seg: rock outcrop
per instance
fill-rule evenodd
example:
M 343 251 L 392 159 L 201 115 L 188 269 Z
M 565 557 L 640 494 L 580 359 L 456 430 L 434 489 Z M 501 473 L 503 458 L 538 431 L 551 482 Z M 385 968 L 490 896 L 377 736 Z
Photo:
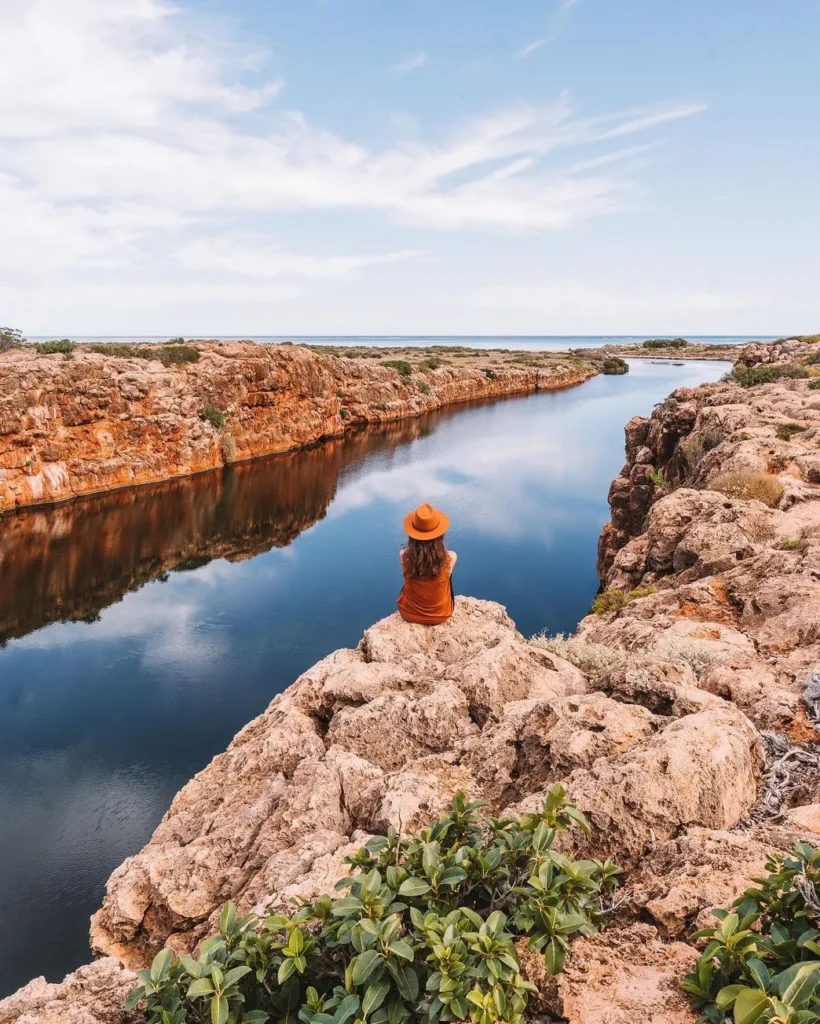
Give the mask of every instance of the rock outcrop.
M 592 824 L 590 837 L 568 833 L 560 838 L 574 854 L 612 857 L 625 867 L 624 886 L 606 932 L 574 942 L 564 975 L 548 980 L 541 959 L 522 949 L 523 969 L 540 987 L 532 1009 L 572 1024 L 695 1024 L 678 982 L 698 953 L 686 937 L 710 919 L 712 906 L 729 904 L 762 869 L 767 851 L 819 840 L 820 736 L 803 692 L 808 673 L 820 669 L 820 481 L 813 479 L 820 403 L 799 377 L 745 390 L 730 383 L 680 390 L 649 417 L 626 426 L 627 465 L 611 490 L 612 521 L 602 533 L 600 565 L 603 585 L 619 597 L 582 621 L 574 637 L 523 639 L 500 605 L 461 597 L 451 622 L 431 630 L 391 616 L 367 630 L 356 650 L 338 650 L 303 675 L 180 792 L 148 844 L 113 873 L 92 926 L 93 947 L 129 968 L 143 965 L 162 944 L 192 950 L 211 929 L 224 899 L 262 912 L 328 889 L 344 871 L 344 857 L 373 832 L 415 829 L 437 815 L 457 788 L 488 801 L 492 812 L 519 812 L 537 805 L 554 782 L 561 781 Z M 37 980 L 0 1006 L 0 1023 L 127 1024 L 125 1013 L 95 993 L 113 993 L 129 977 L 106 958 L 53 987 Z M 708 486 L 729 471 L 766 474 L 766 502 Z M 783 749 L 807 754 L 796 780 L 783 773 Z
M 95 353 L 84 345 L 67 354 L 40 355 L 26 348 L 0 354 L 0 511 L 90 493 L 188 475 L 240 460 L 289 450 L 341 435 L 354 424 L 390 422 L 467 400 L 559 388 L 581 383 L 598 372 L 594 364 L 571 358 L 554 358 L 540 366 L 506 364 L 488 374 L 471 362 L 416 371 L 360 359 L 339 358 L 299 346 L 209 342 L 192 346 L 199 360 L 167 366 L 158 360 Z M 208 408 L 222 413 L 224 424 L 200 417 Z

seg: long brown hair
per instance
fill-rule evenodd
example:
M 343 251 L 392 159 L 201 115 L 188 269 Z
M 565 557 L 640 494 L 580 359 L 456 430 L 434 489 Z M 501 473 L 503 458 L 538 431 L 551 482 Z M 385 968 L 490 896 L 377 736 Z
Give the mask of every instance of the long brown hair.
M 404 563 L 413 578 L 437 578 L 448 564 L 449 558 L 443 535 L 432 540 L 416 540 L 410 536 L 404 554 Z

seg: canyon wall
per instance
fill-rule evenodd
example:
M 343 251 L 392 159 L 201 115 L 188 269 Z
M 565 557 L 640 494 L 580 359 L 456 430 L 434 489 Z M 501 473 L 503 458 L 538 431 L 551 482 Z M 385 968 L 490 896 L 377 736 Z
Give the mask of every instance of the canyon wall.
M 0 512 L 17 507 L 192 474 L 231 462 L 302 447 L 341 434 L 355 424 L 388 422 L 414 416 L 455 402 L 575 385 L 598 373 L 593 363 L 557 358 L 547 367 L 507 366 L 487 374 L 477 365 L 450 365 L 405 375 L 392 367 L 364 359 L 339 358 L 298 346 L 197 342 L 198 361 L 166 366 L 158 360 L 98 354 L 83 346 L 68 354 L 39 355 L 28 347 L 0 354 Z M 210 407 L 224 414 L 224 427 L 202 419 L 201 413 Z
M 748 389 L 731 382 L 677 391 L 649 417 L 626 426 L 627 463 L 611 490 L 612 521 L 601 534 L 600 567 L 606 591 L 572 637 L 522 637 L 499 604 L 461 597 L 448 624 L 430 629 L 391 616 L 367 630 L 356 649 L 335 651 L 299 678 L 178 794 L 148 844 L 113 873 L 91 928 L 93 948 L 106 957 L 53 986 L 39 979 L 0 1005 L 0 1024 L 130 1024 L 118 1001 L 134 981 L 131 973 L 164 944 L 187 951 L 212 930 L 224 899 L 264 912 L 328 889 L 345 870 L 343 858 L 372 833 L 419 827 L 445 808 L 456 788 L 488 801 L 492 813 L 533 810 L 558 780 L 592 823 L 591 835 L 566 838 L 565 848 L 574 854 L 612 857 L 625 867 L 625 886 L 606 932 L 574 942 L 564 975 L 547 985 L 536 961 L 524 965 L 539 987 L 537 1011 L 570 1024 L 695 1024 L 678 982 L 698 954 L 686 937 L 711 919 L 711 907 L 730 903 L 762 869 L 768 849 L 786 850 L 798 839 L 820 844 L 820 777 L 814 704 L 803 692 L 809 672 L 820 670 L 820 479 L 818 475 L 820 399 L 799 376 Z M 790 777 L 772 764 L 795 749 L 807 757 Z M 728 473 L 755 479 L 758 497 L 725 493 L 740 485 Z

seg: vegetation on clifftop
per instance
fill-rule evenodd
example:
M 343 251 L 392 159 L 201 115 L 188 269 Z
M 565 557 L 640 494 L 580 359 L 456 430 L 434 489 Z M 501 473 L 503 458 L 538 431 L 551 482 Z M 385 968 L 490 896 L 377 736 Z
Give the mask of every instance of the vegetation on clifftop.
M 757 883 L 734 902 L 735 913 L 720 908 L 712 911 L 720 922 L 717 927 L 701 929 L 690 938 L 709 940 L 693 970 L 682 983 L 694 1009 L 700 1011 L 699 1024 L 722 1024 L 727 1021 L 742 1024 L 820 1024 L 820 914 L 820 850 L 800 842 L 788 858 L 773 852 L 766 861 L 767 876 L 752 880 Z
M 585 819 L 556 785 L 538 812 L 504 820 L 477 816 L 481 802 L 468 802 L 463 792 L 455 795 L 450 813 L 412 839 L 403 839 L 394 830 L 373 838 L 347 861 L 354 872 L 335 886 L 345 894 L 306 902 L 292 915 L 276 914 L 261 921 L 251 914 L 240 918 L 231 902 L 222 909 L 219 934 L 203 942 L 197 959 L 163 950 L 139 977 L 141 984 L 128 996 L 128 1009 L 145 1000 L 149 1024 L 262 1024 L 270 1017 L 283 1024 L 401 1024 L 412 1019 L 428 1024 L 468 1019 L 474 1024 L 519 1023 L 534 985 L 523 979 L 514 942 L 521 937 L 543 954 L 548 974 L 561 972 L 571 935 L 594 935 L 604 918 L 608 898 L 615 888 L 620 869 L 610 862 L 574 860 L 552 849 L 557 834 L 573 825 L 588 830 Z

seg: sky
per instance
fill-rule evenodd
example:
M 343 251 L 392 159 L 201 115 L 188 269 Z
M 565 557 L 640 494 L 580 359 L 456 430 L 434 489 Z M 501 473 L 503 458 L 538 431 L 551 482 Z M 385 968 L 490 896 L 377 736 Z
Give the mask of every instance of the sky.
M 37 335 L 565 334 L 789 334 L 820 330 L 820 81 L 815 66 L 820 33 L 820 0 L 367 0 L 0 0 L 0 323 Z

